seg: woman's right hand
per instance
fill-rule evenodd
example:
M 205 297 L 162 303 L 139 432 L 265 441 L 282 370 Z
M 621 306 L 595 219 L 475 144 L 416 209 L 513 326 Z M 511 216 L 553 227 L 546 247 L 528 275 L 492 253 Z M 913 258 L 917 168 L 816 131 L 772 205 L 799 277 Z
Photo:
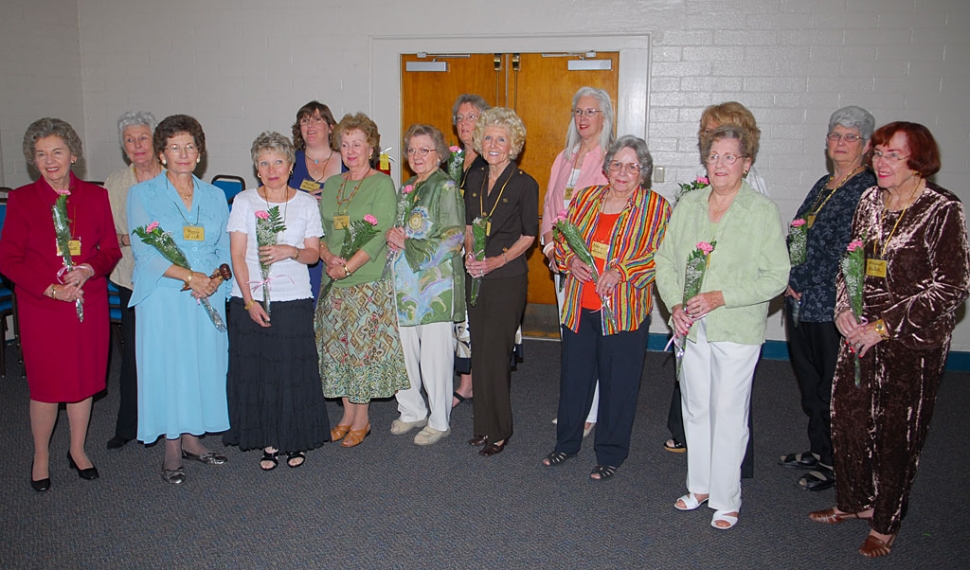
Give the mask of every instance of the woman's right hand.
M 683 308 L 683 304 L 678 304 L 672 308 L 671 316 L 675 331 L 676 336 L 686 336 L 694 321 Z
M 581 283 L 586 283 L 592 281 L 592 268 L 588 265 L 580 260 L 575 256 L 571 256 L 569 263 L 570 273 Z
M 790 297 L 791 297 L 797 301 L 801 300 L 801 293 L 795 291 L 789 286 L 788 286 L 785 292 L 785 296 Z
M 851 309 L 846 309 L 837 314 L 835 320 L 835 324 L 840 333 L 845 337 L 850 337 L 860 327 L 865 325 L 860 325 Z
M 56 285 L 52 285 L 53 294 L 53 298 L 59 301 L 70 302 L 72 303 L 79 299 L 83 302 L 84 291 L 81 287 L 71 284 L 60 284 Z
M 193 272 L 188 284 L 190 288 L 192 296 L 197 299 L 201 299 L 206 298 L 215 293 L 222 281 L 216 279 L 212 279 L 202 273 L 197 272 Z
M 252 320 L 261 327 L 266 328 L 270 327 L 270 319 L 260 302 L 252 300 L 248 310 L 249 315 Z

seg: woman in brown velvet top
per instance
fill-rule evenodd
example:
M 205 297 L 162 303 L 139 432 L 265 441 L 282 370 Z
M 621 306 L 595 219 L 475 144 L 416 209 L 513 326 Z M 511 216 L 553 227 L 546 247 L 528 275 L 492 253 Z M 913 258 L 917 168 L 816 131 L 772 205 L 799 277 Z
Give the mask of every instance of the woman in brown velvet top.
M 870 559 L 889 554 L 907 508 L 907 503 L 932 414 L 955 323 L 955 311 L 967 297 L 970 284 L 970 259 L 963 206 L 954 194 L 926 180 L 940 168 L 938 145 L 924 125 L 897 121 L 872 133 L 873 165 L 879 185 L 864 192 L 854 216 L 852 239 L 864 242 L 867 269 L 863 287 L 863 315 L 853 315 L 841 273 L 837 281 L 836 326 L 844 337 L 834 381 L 831 418 L 836 480 L 836 507 L 811 513 L 810 519 L 832 525 L 850 519 L 868 519 L 870 531 L 859 552 Z M 854 359 L 858 358 L 861 366 L 861 383 L 855 386 Z

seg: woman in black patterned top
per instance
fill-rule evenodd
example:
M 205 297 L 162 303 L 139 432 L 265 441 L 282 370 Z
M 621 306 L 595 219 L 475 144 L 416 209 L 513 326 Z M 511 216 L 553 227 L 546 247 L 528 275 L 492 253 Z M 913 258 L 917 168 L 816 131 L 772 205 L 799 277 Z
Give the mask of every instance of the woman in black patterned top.
M 827 153 L 834 170 L 817 181 L 798 210 L 794 220 L 803 220 L 808 234 L 805 261 L 797 265 L 793 259 L 786 296 L 787 330 L 791 362 L 800 386 L 802 407 L 808 418 L 809 451 L 782 456 L 779 462 L 783 466 L 811 470 L 797 481 L 802 489 L 813 491 L 828 489 L 834 485 L 830 416 L 832 382 L 841 337 L 834 324 L 835 283 L 839 270 L 839 261 L 850 239 L 852 219 L 862 193 L 877 183 L 869 165 L 870 138 L 876 125 L 873 116 L 861 107 L 849 106 L 832 113 L 827 134 Z

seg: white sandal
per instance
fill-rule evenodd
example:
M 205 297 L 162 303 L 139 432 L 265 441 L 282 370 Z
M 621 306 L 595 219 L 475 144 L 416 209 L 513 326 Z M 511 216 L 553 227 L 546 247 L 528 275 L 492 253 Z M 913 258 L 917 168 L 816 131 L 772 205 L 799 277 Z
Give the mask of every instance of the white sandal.
M 708 497 L 698 501 L 694 493 L 688 493 L 677 500 L 682 501 L 685 506 L 680 508 L 675 501 L 674 507 L 678 510 L 683 511 L 691 511 L 696 509 L 708 501 Z
M 737 523 L 739 519 L 737 515 L 731 515 L 726 513 L 735 512 L 737 511 L 730 511 L 716 510 L 711 521 L 711 526 L 719 530 L 727 530 L 733 528 Z M 716 524 L 718 522 L 724 522 L 728 523 L 728 526 L 720 526 Z

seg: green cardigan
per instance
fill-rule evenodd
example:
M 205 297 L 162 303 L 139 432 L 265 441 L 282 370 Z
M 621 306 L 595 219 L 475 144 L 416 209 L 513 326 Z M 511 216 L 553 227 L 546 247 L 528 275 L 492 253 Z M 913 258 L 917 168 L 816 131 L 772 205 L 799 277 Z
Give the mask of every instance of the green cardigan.
M 668 224 L 665 238 L 656 255 L 656 281 L 661 298 L 669 310 L 683 302 L 686 260 L 699 242 L 717 242 L 702 284 L 702 292 L 721 290 L 726 304 L 706 315 L 707 338 L 711 342 L 731 342 L 750 345 L 763 343 L 769 301 L 786 289 L 790 267 L 790 262 L 778 208 L 771 200 L 753 191 L 745 181 L 740 190 L 718 224 L 710 222 L 708 215 L 708 198 L 711 192 L 710 187 L 689 193 L 679 201 Z M 687 339 L 696 341 L 696 327 L 692 327 Z

